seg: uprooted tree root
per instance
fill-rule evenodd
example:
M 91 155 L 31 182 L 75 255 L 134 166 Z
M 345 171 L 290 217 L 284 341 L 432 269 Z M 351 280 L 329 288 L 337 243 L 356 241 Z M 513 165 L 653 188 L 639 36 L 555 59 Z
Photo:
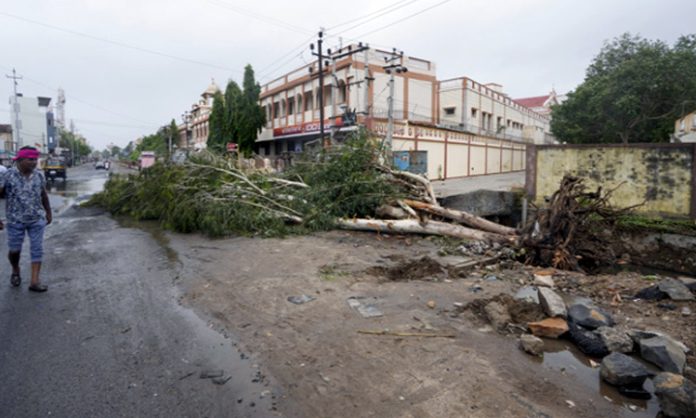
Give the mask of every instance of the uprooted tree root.
M 534 265 L 549 266 L 564 270 L 593 271 L 601 267 L 615 265 L 616 257 L 607 241 L 610 239 L 617 219 L 633 208 L 615 209 L 609 204 L 609 199 L 614 189 L 604 192 L 600 186 L 593 192 L 588 192 L 582 178 L 566 175 L 562 180 L 559 189 L 551 196 L 548 207 L 537 210 L 536 217 L 523 229 L 521 241 L 523 247 L 527 249 L 527 262 Z

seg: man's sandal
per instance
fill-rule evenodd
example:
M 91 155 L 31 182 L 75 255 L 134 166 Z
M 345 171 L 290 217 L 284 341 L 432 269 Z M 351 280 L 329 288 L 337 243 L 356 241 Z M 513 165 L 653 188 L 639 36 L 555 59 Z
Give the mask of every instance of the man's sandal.
M 10 282 L 13 287 L 17 287 L 21 285 L 21 276 L 18 274 L 14 274 L 14 273 L 11 275 Z
M 40 283 L 36 284 L 31 284 L 28 289 L 31 291 L 36 292 L 46 292 L 48 288 L 47 286 Z

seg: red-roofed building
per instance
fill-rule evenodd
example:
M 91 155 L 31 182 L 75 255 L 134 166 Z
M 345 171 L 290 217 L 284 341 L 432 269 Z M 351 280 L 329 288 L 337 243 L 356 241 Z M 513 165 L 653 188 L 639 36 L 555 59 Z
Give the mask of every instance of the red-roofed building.
M 550 93 L 546 95 L 524 98 L 514 99 L 515 102 L 532 110 L 540 114 L 551 116 L 551 106 L 554 105 L 560 104 L 567 99 L 565 95 L 558 96 L 553 88 Z

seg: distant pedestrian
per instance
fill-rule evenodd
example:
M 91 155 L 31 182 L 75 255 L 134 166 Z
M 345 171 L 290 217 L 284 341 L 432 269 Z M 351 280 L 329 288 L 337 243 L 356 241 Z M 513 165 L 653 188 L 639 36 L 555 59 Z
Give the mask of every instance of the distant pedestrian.
M 0 177 L 0 194 L 5 193 L 6 203 L 6 214 L 8 245 L 9 250 L 8 257 L 12 267 L 12 272 L 10 280 L 12 286 L 17 287 L 21 284 L 19 261 L 25 234 L 29 234 L 31 259 L 31 279 L 29 290 L 37 292 L 45 292 L 48 288 L 39 280 L 43 253 L 43 239 L 45 227 L 52 222 L 52 213 L 46 187 L 46 181 L 42 172 L 36 169 L 39 153 L 36 148 L 27 146 L 20 149 L 14 159 L 16 164 Z M 4 224 L 0 220 L 0 230 L 4 228 Z

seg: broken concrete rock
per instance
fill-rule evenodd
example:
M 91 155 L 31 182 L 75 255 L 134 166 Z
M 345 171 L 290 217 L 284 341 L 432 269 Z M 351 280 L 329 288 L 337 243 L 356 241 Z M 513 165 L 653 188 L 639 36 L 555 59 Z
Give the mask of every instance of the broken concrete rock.
M 534 279 L 533 284 L 536 286 L 555 287 L 555 283 L 552 276 L 553 273 L 549 271 L 539 271 L 534 274 Z
M 656 365 L 664 371 L 682 374 L 686 363 L 686 357 L 684 351 L 672 341 L 663 337 L 658 336 L 640 340 L 640 352 L 643 359 Z
M 511 317 L 507 309 L 503 304 L 494 301 L 489 303 L 484 307 L 484 311 L 488 319 L 493 327 L 500 330 L 505 328 L 508 324 L 512 322 Z
M 678 280 L 680 281 L 689 288 L 692 292 L 696 292 L 696 279 L 694 279 L 686 277 L 679 277 Z
M 547 314 L 551 317 L 558 317 L 567 318 L 567 313 L 565 303 L 561 297 L 561 296 L 549 288 L 545 287 L 539 287 L 538 292 L 539 301 Z
M 569 332 L 570 338 L 584 354 L 594 357 L 604 357 L 610 353 L 600 336 L 591 330 L 585 328 L 569 320 Z
M 687 379 L 680 375 L 667 372 L 663 372 L 658 374 L 653 381 L 655 388 L 655 393 L 658 398 L 663 414 L 668 417 L 673 418 L 692 418 L 696 416 L 696 386 Z
M 536 336 L 540 337 L 557 338 L 564 334 L 568 331 L 568 324 L 563 318 L 549 318 L 536 322 L 531 322 L 527 324 L 532 333 Z
M 533 286 L 526 286 L 519 289 L 517 293 L 514 295 L 514 299 L 519 300 L 523 300 L 534 303 L 538 304 L 540 303 L 538 293 L 538 288 Z
M 694 300 L 694 296 L 691 291 L 682 281 L 672 278 L 668 278 L 663 280 L 657 285 L 659 290 L 667 294 L 669 298 L 675 301 L 687 301 Z
M 543 340 L 533 335 L 529 334 L 523 334 L 520 338 L 519 343 L 522 350 L 532 355 L 537 356 L 541 356 L 543 353 L 544 344 Z
M 634 342 L 627 332 L 616 328 L 603 326 L 594 331 L 600 338 L 607 349 L 612 352 L 629 353 L 633 351 L 634 347 Z
M 593 329 L 603 326 L 613 326 L 615 323 L 611 315 L 595 306 L 593 304 L 582 301 L 577 301 L 568 308 L 568 318 L 576 324 L 586 328 Z
M 600 376 L 606 382 L 615 386 L 642 386 L 645 380 L 652 375 L 645 366 L 636 360 L 622 353 L 614 352 L 603 358 L 600 368 Z
M 662 332 L 654 330 L 629 330 L 628 334 L 633 340 L 636 344 L 640 344 L 640 340 L 652 338 L 658 336 L 664 338 L 668 340 L 677 346 L 685 353 L 689 353 L 690 349 L 683 343 Z
M 668 297 L 666 293 L 660 290 L 656 284 L 651 286 L 643 289 L 636 293 L 635 298 L 646 300 L 660 300 L 664 299 Z

